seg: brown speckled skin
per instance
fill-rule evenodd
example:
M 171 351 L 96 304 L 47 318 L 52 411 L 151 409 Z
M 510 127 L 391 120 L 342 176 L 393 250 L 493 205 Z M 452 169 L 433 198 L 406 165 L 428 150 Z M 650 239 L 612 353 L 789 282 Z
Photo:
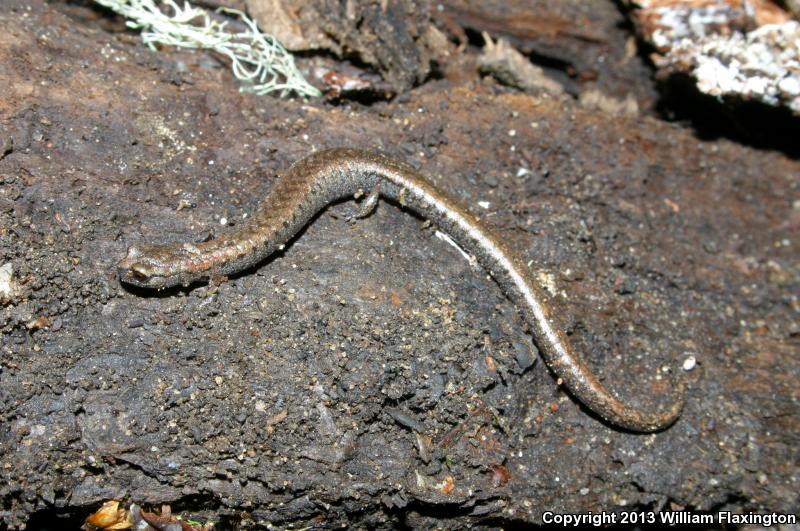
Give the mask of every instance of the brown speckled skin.
M 332 149 L 313 154 L 295 164 L 278 181 L 248 223 L 224 237 L 197 244 L 132 246 L 118 266 L 120 281 L 139 287 L 159 289 L 177 285 L 187 285 L 198 280 L 237 273 L 257 264 L 286 243 L 319 211 L 331 202 L 352 196 L 360 191 L 369 192 L 379 186 L 380 194 L 391 199 L 429 219 L 467 251 L 472 253 L 524 315 L 547 364 L 577 399 L 602 418 L 619 427 L 639 432 L 659 431 L 671 425 L 679 416 L 683 405 L 683 387 L 679 382 L 675 401 L 665 411 L 647 412 L 623 403 L 600 383 L 581 360 L 553 319 L 540 289 L 532 280 L 524 263 L 504 244 L 452 200 L 437 190 L 415 171 L 407 166 L 380 155 L 349 149 Z

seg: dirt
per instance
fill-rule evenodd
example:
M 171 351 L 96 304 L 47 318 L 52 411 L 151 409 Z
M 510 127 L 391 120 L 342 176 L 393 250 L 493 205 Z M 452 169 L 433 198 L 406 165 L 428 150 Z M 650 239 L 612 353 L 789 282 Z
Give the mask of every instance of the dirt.
M 574 97 L 522 94 L 469 71 L 429 80 L 389 102 L 305 101 L 240 94 L 227 68 L 209 54 L 169 50 L 154 54 L 106 14 L 83 4 L 9 1 L 0 18 L 0 262 L 13 266 L 12 292 L 0 308 L 2 355 L 0 369 L 0 527 L 49 528 L 78 524 L 111 497 L 214 521 L 218 527 L 455 527 L 541 523 L 542 513 L 670 509 L 798 512 L 800 326 L 798 247 L 800 164 L 779 151 L 759 150 L 723 139 L 700 140 L 691 128 L 647 115 L 620 117 L 581 107 Z M 496 285 L 423 221 L 384 201 L 369 218 L 351 222 L 352 201 L 323 211 L 288 248 L 255 269 L 221 284 L 152 294 L 127 290 L 116 279 L 115 265 L 131 243 L 204 240 L 243 220 L 270 188 L 277 172 L 316 149 L 350 145 L 380 151 L 412 164 L 506 239 L 537 271 L 571 339 L 603 381 L 631 403 L 656 408 L 670 389 L 641 383 L 667 365 L 688 383 L 687 402 L 680 421 L 661 433 L 645 436 L 616 430 L 591 415 L 562 391 L 539 358 L 522 320 Z M 690 356 L 698 362 L 690 372 L 681 368 Z

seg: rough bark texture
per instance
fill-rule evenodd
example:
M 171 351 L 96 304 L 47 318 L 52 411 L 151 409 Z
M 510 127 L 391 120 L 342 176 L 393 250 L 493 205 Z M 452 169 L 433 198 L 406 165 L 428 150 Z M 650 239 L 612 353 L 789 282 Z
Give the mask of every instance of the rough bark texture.
M 651 109 L 657 96 L 653 86 L 647 79 L 649 75 L 647 68 L 639 58 L 633 37 L 625 28 L 626 20 L 611 1 L 562 0 L 491 0 L 483 2 L 473 2 L 466 0 L 444 0 L 442 12 L 436 11 L 438 19 L 476 33 L 487 32 L 496 38 L 503 37 L 524 54 L 538 59 L 569 92 L 575 94 L 593 89 L 600 90 L 609 97 L 621 99 L 631 95 L 643 110 Z M 481 45 L 483 39 L 476 39 Z
M 342 2 L 334 0 L 248 0 L 247 4 L 255 19 L 264 30 L 275 35 L 292 51 L 322 50 L 369 66 L 381 73 L 384 79 L 396 92 L 406 90 L 420 83 L 430 72 L 431 51 L 425 38 L 429 24 L 429 2 L 425 0 L 367 0 Z
M 724 140 L 698 140 L 691 130 L 651 118 L 621 118 L 582 108 L 573 99 L 521 94 L 467 72 L 427 84 L 390 102 L 368 106 L 280 100 L 239 94 L 229 72 L 201 53 L 146 50 L 134 35 L 111 31 L 88 6 L 6 1 L 0 23 L 0 263 L 13 266 L 12 295 L 0 308 L 0 525 L 39 527 L 61 515 L 74 524 L 109 497 L 149 505 L 167 504 L 195 519 L 212 518 L 223 528 L 251 524 L 391 527 L 539 522 L 543 511 L 579 512 L 641 507 L 797 511 L 800 416 L 798 406 L 800 164 L 777 152 L 760 151 Z M 412 163 L 506 238 L 539 272 L 573 341 L 611 388 L 639 405 L 656 407 L 661 389 L 643 388 L 639 377 L 695 357 L 684 414 L 677 424 L 660 434 L 642 436 L 610 429 L 563 394 L 538 357 L 515 311 L 496 286 L 420 220 L 385 202 L 368 219 L 347 222 L 353 204 L 335 205 L 322 214 L 282 253 L 255 270 L 220 285 L 152 294 L 127 292 L 114 277 L 114 266 L 132 242 L 200 241 L 243 219 L 270 187 L 275 173 L 318 147 L 351 146 L 378 150 Z

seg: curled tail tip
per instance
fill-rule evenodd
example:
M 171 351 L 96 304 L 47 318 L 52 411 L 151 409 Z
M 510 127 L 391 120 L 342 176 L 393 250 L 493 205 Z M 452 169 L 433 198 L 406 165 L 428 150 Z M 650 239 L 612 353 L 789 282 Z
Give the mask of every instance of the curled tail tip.
M 661 431 L 670 427 L 679 419 L 682 413 L 685 402 L 685 399 L 682 391 L 672 404 L 667 410 L 660 414 L 649 431 L 654 432 Z
M 624 422 L 618 422 L 612 419 L 611 422 L 623 428 L 642 433 L 652 433 L 665 430 L 673 425 L 681 416 L 685 403 L 686 387 L 685 382 L 678 377 L 674 382 L 675 389 L 673 395 L 673 399 L 669 407 L 660 410 L 656 412 L 645 412 L 637 411 L 636 414 L 624 415 L 625 418 L 619 417 Z

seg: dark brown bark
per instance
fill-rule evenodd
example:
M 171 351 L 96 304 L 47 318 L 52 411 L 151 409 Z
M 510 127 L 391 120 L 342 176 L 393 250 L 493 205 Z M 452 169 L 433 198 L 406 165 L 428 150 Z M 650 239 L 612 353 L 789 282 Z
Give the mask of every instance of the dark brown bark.
M 539 522 L 543 511 L 577 512 L 642 508 L 797 511 L 798 442 L 798 241 L 800 164 L 778 152 L 760 151 L 725 140 L 699 140 L 690 129 L 651 118 L 623 118 L 580 107 L 573 98 L 525 95 L 456 70 L 388 103 L 338 105 L 242 95 L 228 71 L 203 53 L 147 50 L 135 35 L 103 29 L 81 5 L 7 1 L 0 22 L 0 230 L 0 264 L 12 264 L 14 294 L 0 308 L 2 363 L 0 370 L 0 525 L 17 526 L 65 515 L 80 519 L 109 498 L 181 511 L 230 526 L 251 522 L 300 527 L 318 524 L 380 527 Z M 318 217 L 288 249 L 255 270 L 214 288 L 203 286 L 149 296 L 124 290 L 113 268 L 131 242 L 197 241 L 222 232 L 220 217 L 234 224 L 266 194 L 276 173 L 318 147 L 366 147 L 408 161 L 485 220 L 540 271 L 574 343 L 608 385 L 632 402 L 656 407 L 660 391 L 638 381 L 666 364 L 683 373 L 690 391 L 679 423 L 659 434 L 643 436 L 616 431 L 589 415 L 560 390 L 537 356 L 513 307 L 490 280 L 413 216 L 385 202 L 367 219 L 349 223 L 352 204 L 335 205 Z M 699 363 L 687 373 L 680 366 L 692 355 Z M 454 69 L 470 62 L 454 56 Z

